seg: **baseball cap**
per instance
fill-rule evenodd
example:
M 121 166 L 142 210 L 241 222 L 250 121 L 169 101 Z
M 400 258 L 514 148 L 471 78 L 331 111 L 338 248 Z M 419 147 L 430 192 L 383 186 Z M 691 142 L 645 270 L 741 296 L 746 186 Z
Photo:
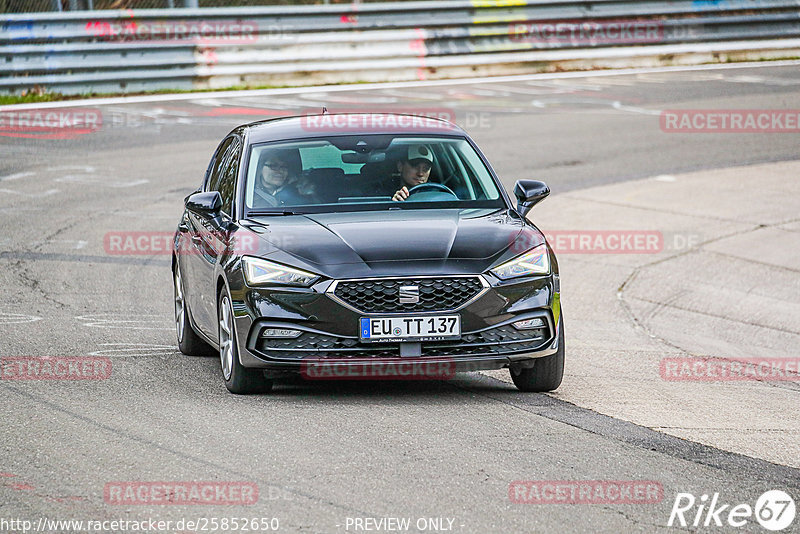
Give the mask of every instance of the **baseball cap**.
M 430 150 L 426 146 L 422 145 L 411 145 L 408 149 L 408 160 L 411 161 L 421 159 L 425 160 L 432 163 L 433 161 L 433 156 Z

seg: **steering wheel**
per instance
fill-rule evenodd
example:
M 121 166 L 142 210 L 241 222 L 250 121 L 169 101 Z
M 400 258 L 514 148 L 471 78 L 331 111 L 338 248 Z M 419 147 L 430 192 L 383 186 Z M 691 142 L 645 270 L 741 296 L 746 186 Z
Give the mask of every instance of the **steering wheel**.
M 448 187 L 442 184 L 433 182 L 426 182 L 413 187 L 409 191 L 409 199 L 413 195 L 425 192 L 431 192 L 429 193 L 439 192 L 446 193 L 451 195 L 456 198 L 458 198 L 456 194 Z

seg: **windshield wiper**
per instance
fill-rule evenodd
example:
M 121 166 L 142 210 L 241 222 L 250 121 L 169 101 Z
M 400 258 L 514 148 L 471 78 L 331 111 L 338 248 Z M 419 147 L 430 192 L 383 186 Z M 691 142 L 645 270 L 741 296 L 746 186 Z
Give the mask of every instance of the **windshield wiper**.
M 249 214 L 251 216 L 282 216 L 299 215 L 303 215 L 306 213 L 287 210 L 282 210 L 280 211 L 250 211 Z

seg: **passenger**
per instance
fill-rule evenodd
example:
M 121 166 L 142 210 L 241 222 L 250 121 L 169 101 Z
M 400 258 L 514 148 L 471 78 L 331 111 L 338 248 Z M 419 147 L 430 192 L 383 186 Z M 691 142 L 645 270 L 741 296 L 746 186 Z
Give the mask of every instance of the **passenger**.
M 300 157 L 296 150 L 276 149 L 274 150 L 265 150 L 259 158 L 259 166 L 253 201 L 253 208 L 263 208 L 290 205 L 301 205 L 307 203 L 307 199 L 299 191 L 295 184 L 299 179 L 299 173 L 301 169 Z
M 427 182 L 430 176 L 433 160 L 433 155 L 429 148 L 423 145 L 410 145 L 407 151 L 407 157 L 397 163 L 397 173 L 399 176 L 399 181 L 400 189 L 396 191 L 392 197 L 392 201 L 405 201 L 409 196 L 409 189 Z

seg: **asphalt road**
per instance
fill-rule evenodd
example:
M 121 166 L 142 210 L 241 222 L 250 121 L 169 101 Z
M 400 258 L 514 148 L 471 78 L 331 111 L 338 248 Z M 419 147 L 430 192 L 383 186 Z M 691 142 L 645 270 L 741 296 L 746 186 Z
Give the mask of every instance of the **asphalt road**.
M 660 129 L 659 112 L 672 109 L 800 109 L 800 72 L 795 65 L 773 66 L 482 82 L 221 97 L 209 94 L 186 100 L 89 106 L 102 116 L 102 125 L 87 133 L 59 130 L 59 139 L 38 139 L 27 125 L 0 139 L 0 338 L 1 357 L 108 357 L 113 369 L 109 379 L 86 381 L 0 381 L 0 531 L 23 531 L 2 523 L 2 519 L 173 520 L 170 532 L 203 531 L 174 523 L 183 518 L 278 518 L 280 532 L 380 532 L 365 518 L 409 518 L 411 531 L 480 533 L 505 532 L 648 532 L 677 530 L 666 525 L 678 493 L 693 493 L 699 502 L 685 517 L 692 523 L 703 495 L 719 494 L 720 503 L 754 505 L 763 492 L 778 488 L 800 498 L 800 470 L 684 440 L 547 395 L 523 394 L 504 381 L 474 373 L 446 382 L 315 383 L 281 382 L 271 394 L 242 397 L 226 393 L 216 359 L 187 357 L 176 352 L 168 255 L 112 256 L 103 247 L 108 232 L 172 232 L 180 216 L 182 198 L 197 186 L 218 140 L 239 122 L 320 107 L 449 113 L 475 137 L 509 188 L 517 178 L 546 179 L 555 195 L 650 176 L 798 159 L 798 134 L 681 135 Z M 244 482 L 259 487 L 255 504 L 205 505 L 120 504 L 103 491 L 118 483 L 140 481 Z M 650 481 L 662 489 L 654 503 L 538 504 L 512 502 L 508 491 L 514 481 Z M 752 517 L 742 528 L 708 526 L 689 530 L 765 532 Z M 785 531 L 800 531 L 800 519 Z M 88 531 L 72 527 L 46 531 Z

